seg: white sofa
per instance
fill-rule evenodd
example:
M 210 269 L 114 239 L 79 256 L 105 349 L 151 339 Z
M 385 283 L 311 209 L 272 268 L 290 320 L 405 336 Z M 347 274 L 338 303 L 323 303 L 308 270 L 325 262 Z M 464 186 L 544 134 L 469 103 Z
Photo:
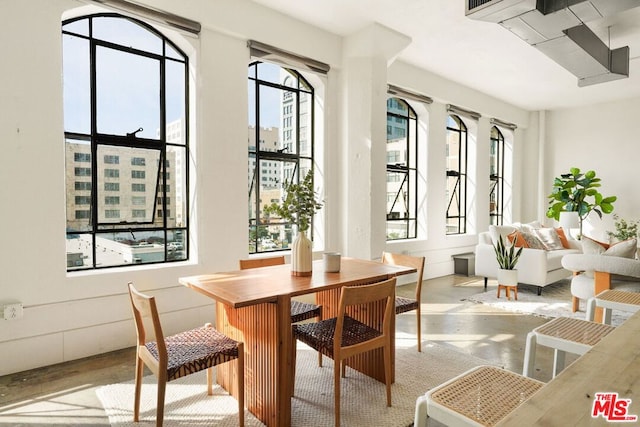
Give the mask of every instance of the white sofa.
M 542 294 L 542 287 L 571 276 L 573 272 L 562 267 L 562 257 L 568 254 L 581 254 L 581 247 L 580 242 L 568 238 L 570 249 L 561 249 L 551 250 L 528 248 L 524 248 L 516 266 L 518 273 L 518 283 L 538 286 L 538 295 Z M 479 233 L 479 240 L 475 250 L 475 275 L 484 277 L 484 286 L 487 287 L 488 278 L 497 278 L 498 265 L 493 246 L 493 238 L 497 239 L 497 234 L 504 237 L 522 226 L 517 224 L 513 226 L 490 226 L 490 231 Z

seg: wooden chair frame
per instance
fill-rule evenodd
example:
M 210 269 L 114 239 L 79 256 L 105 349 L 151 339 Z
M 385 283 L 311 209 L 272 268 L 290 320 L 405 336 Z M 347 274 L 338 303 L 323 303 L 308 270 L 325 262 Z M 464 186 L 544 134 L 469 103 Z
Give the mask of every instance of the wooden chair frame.
M 164 406 L 166 387 L 167 382 L 173 380 L 168 377 L 168 368 L 169 356 L 156 304 L 155 297 L 148 296 L 137 291 L 133 284 L 128 284 L 137 334 L 135 381 L 134 412 L 133 422 L 138 422 L 139 418 L 142 382 L 144 368 L 145 364 L 157 378 L 158 382 L 156 417 L 156 426 L 162 427 L 164 418 Z M 227 356 L 215 358 L 220 364 L 232 359 L 237 358 L 237 381 L 239 426 L 244 427 L 244 344 L 237 341 L 237 357 Z M 147 346 L 152 341 L 147 339 L 147 333 L 144 323 L 145 316 L 151 319 L 157 354 L 157 359 Z M 212 369 L 213 365 L 206 368 L 207 380 L 207 395 L 212 395 L 213 374 Z M 212 328 L 211 324 L 207 323 L 205 327 Z M 182 376 L 195 372 L 191 370 Z
M 425 257 L 418 257 L 404 254 L 400 254 L 387 252 L 382 252 L 381 262 L 390 265 L 396 265 L 415 268 L 417 271 L 417 280 L 415 292 L 415 301 L 417 301 L 417 306 L 415 307 L 416 313 L 417 341 L 417 348 L 420 353 L 421 351 L 421 343 L 422 339 L 421 330 L 421 297 Z M 397 314 L 414 310 L 413 306 L 408 309 L 403 309 L 401 301 L 406 300 L 398 297 L 396 297 L 396 314 Z

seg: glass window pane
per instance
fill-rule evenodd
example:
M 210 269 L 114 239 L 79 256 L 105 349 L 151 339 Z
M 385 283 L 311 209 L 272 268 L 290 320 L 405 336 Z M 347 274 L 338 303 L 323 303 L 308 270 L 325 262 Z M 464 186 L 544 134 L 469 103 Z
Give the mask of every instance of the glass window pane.
M 167 260 L 183 260 L 187 259 L 187 245 L 186 234 L 185 230 L 177 230 L 173 231 L 167 231 Z
M 67 270 L 76 270 L 93 267 L 93 238 L 91 234 L 67 234 L 66 243 Z
M 166 68 L 166 142 L 174 144 L 186 144 L 185 131 L 185 121 L 186 117 L 185 104 L 185 64 L 167 60 Z
M 162 179 L 158 185 L 157 204 L 157 212 L 161 212 L 166 218 L 167 227 L 171 228 L 187 226 L 187 177 L 186 171 L 187 165 L 186 152 L 185 148 L 169 146 L 167 150 L 166 175 L 166 201 L 162 201 Z M 166 202 L 166 211 L 163 212 L 163 202 Z M 157 217 L 156 221 L 160 221 L 163 219 Z
M 62 29 L 65 31 L 72 32 L 80 35 L 89 36 L 89 21 L 88 17 L 83 19 L 79 19 L 75 21 L 70 22 L 62 26 Z
M 67 232 L 90 231 L 92 224 L 92 209 L 91 205 L 81 204 L 77 204 L 77 201 L 81 201 L 87 197 L 91 198 L 93 188 L 91 164 L 91 149 L 89 141 L 71 139 L 67 138 L 65 145 L 65 178 L 67 191 L 66 198 L 66 210 L 67 222 L 66 226 Z
M 273 83 L 280 84 L 284 76 L 285 71 L 280 66 L 273 64 L 267 63 L 257 63 L 257 76 L 260 80 Z
M 161 262 L 165 260 L 164 232 L 160 231 L 151 231 L 139 232 L 131 231 L 121 232 L 114 231 L 112 232 L 97 233 L 96 238 L 96 266 L 100 267 Z
M 98 160 L 98 171 L 97 175 L 98 183 L 97 195 L 98 211 L 98 224 L 113 224 L 126 223 L 130 226 L 140 223 L 152 223 L 154 214 L 154 203 L 156 199 L 156 192 L 160 151 L 126 147 L 99 145 L 97 150 Z M 105 163 L 103 159 L 109 159 L 118 156 L 119 164 Z M 113 191 L 113 184 L 118 184 L 119 191 Z M 145 162 L 133 161 L 135 159 L 145 158 Z M 162 225 L 161 221 L 158 225 Z
M 106 48 L 98 47 L 96 54 L 96 79 L 97 127 L 99 133 L 118 135 L 125 135 L 142 128 L 137 137 L 157 139 L 160 126 L 160 72 L 159 61 L 152 59 Z
M 299 119 L 300 125 L 299 134 L 300 156 L 311 157 L 312 155 L 312 142 L 313 138 L 312 131 L 312 106 L 313 98 L 310 94 L 302 92 L 300 94 Z
M 147 29 L 128 19 L 116 17 L 95 17 L 93 20 L 93 37 L 123 46 L 132 48 L 161 55 L 162 53 L 162 39 Z
M 91 131 L 91 103 L 90 94 L 89 41 L 76 37 L 67 35 L 63 35 L 63 80 L 64 102 L 64 125 L 65 131 L 69 132 L 89 134 Z
M 185 57 L 169 43 L 167 43 L 169 42 L 165 43 L 165 54 L 168 58 L 172 58 L 177 60 L 184 61 Z

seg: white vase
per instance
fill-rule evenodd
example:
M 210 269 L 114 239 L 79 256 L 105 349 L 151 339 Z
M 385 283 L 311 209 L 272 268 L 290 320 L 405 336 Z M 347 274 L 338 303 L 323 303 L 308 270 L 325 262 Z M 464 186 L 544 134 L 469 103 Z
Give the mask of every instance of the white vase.
M 299 232 L 292 245 L 291 255 L 292 275 L 295 276 L 312 276 L 312 242 L 307 237 L 305 232 Z
M 498 269 L 497 274 L 497 280 L 499 285 L 508 286 L 517 286 L 518 280 L 517 270 L 514 269 L 510 270 L 502 269 Z

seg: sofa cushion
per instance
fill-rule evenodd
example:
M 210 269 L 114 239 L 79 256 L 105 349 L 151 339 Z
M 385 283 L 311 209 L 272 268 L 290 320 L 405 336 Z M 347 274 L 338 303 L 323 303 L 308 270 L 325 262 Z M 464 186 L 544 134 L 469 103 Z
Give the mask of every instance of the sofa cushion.
M 505 226 L 489 225 L 489 231 L 493 245 L 497 245 L 500 236 L 502 236 L 503 242 L 508 242 L 508 235 L 514 232 L 516 228 L 512 226 Z
M 561 263 L 562 259 L 565 255 L 572 254 L 579 254 L 580 252 L 574 249 L 561 249 L 563 250 L 547 251 L 547 271 L 552 271 L 558 269 L 563 268 Z

